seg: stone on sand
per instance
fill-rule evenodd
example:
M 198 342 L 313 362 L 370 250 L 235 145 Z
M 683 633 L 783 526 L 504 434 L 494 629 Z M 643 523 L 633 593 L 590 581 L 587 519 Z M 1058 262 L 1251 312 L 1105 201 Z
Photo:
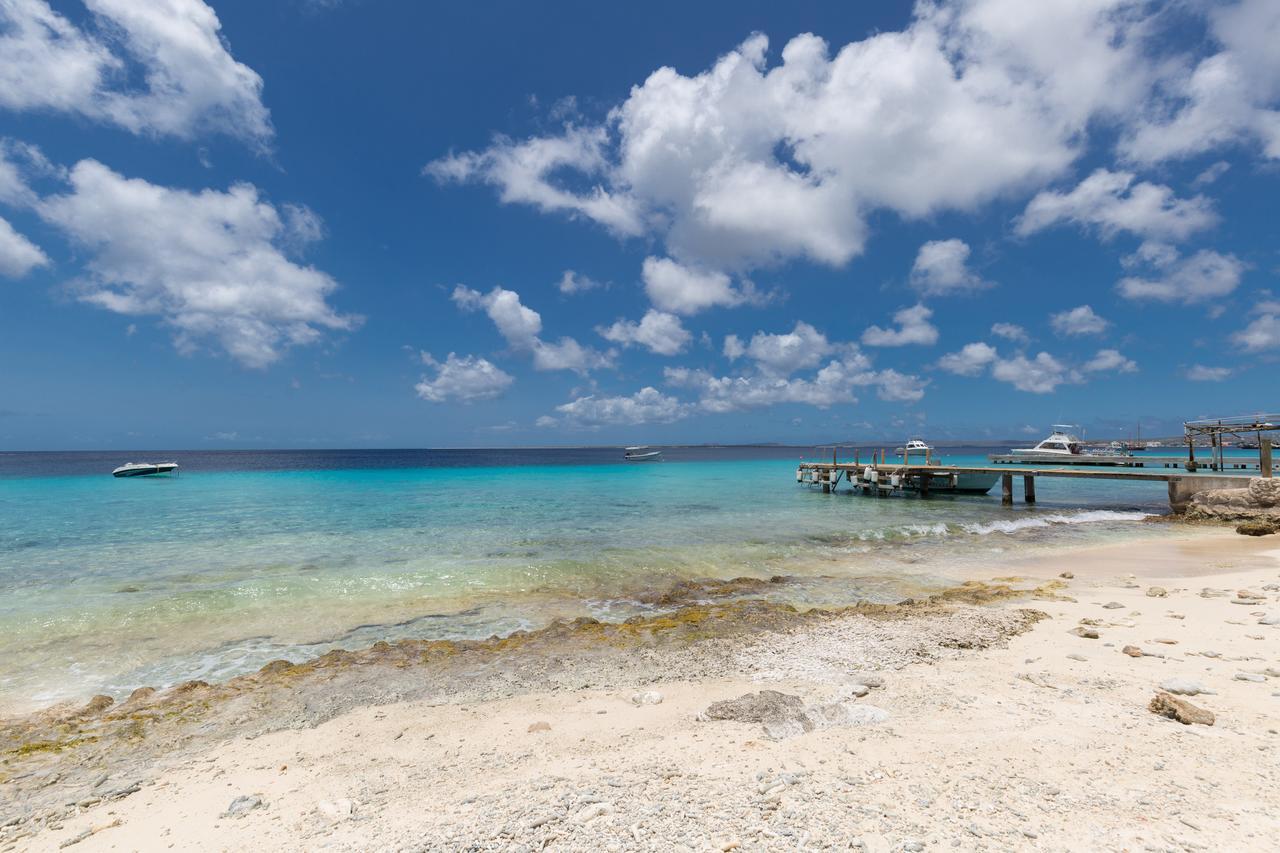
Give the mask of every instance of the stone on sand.
M 261 808 L 265 806 L 264 801 L 258 795 L 242 795 L 235 798 L 221 815 L 224 818 L 240 818 L 257 808 Z
M 1168 593 L 1165 588 L 1158 586 L 1153 586 L 1148 588 L 1145 594 L 1148 597 L 1167 597 Z
M 1206 687 L 1199 681 L 1184 677 L 1174 677 L 1162 681 L 1159 686 L 1161 690 L 1174 694 L 1189 695 L 1195 695 L 1202 694 L 1211 695 L 1217 692 Z
M 653 690 L 634 693 L 630 700 L 635 706 L 654 705 L 661 704 L 664 697 L 660 692 Z
M 1084 626 L 1079 626 L 1070 630 L 1070 633 L 1083 638 L 1094 639 L 1100 639 L 1100 634 L 1096 628 Z
M 1159 691 L 1149 703 L 1148 708 L 1151 712 L 1177 721 L 1185 725 L 1190 725 L 1194 723 L 1210 726 L 1214 725 L 1215 718 L 1212 712 L 1194 705 L 1167 692 Z

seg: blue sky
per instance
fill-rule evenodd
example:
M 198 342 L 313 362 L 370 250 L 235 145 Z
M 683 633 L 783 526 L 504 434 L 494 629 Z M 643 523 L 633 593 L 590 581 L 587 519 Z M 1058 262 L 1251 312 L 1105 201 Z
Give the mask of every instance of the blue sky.
M 937 439 L 1023 436 L 1060 420 L 1084 422 L 1093 434 L 1174 433 L 1185 418 L 1275 409 L 1280 338 L 1276 194 L 1280 153 L 1280 10 L 1273 1 L 1157 4 L 1111 0 L 1033 4 L 1001 0 L 931 4 L 405 4 L 376 0 L 281 0 L 273 3 L 2 0 L 0 25 L 0 447 L 11 448 L 450 446 L 632 442 L 828 441 L 919 434 Z

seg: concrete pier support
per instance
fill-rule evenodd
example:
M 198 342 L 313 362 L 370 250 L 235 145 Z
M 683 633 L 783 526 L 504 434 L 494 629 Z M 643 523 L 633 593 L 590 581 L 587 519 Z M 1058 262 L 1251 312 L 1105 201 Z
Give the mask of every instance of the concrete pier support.
M 1260 470 L 1262 478 L 1270 478 L 1273 476 L 1272 471 L 1272 442 L 1270 438 L 1261 438 L 1259 442 L 1260 466 Z
M 1001 474 L 1002 484 L 1002 505 L 1013 505 L 1013 474 Z
M 1035 504 L 1036 498 L 1034 476 L 1027 475 L 1023 477 L 1024 487 L 1024 499 L 1026 504 Z

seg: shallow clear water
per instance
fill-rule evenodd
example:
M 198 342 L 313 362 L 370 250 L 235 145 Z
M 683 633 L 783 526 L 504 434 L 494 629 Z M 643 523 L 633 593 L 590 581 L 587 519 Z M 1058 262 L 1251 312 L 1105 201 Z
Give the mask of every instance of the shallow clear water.
M 942 585 L 949 575 L 1003 551 L 1166 534 L 1141 518 L 1167 510 L 1163 484 L 1043 480 L 1035 507 L 1003 507 L 995 496 L 873 499 L 797 487 L 793 470 L 804 451 L 791 448 L 670 448 L 665 464 L 622 464 L 617 449 L 580 450 L 233 453 L 146 453 L 137 458 L 178 458 L 181 477 L 116 480 L 108 472 L 126 459 L 120 454 L 0 454 L 0 708 L 14 709 L 97 692 L 120 694 L 142 684 L 161 686 L 189 678 L 221 679 L 255 669 L 273 658 L 303 659 L 337 647 L 353 648 L 401 637 L 482 637 L 545 624 L 560 615 L 621 619 L 650 608 L 646 595 L 686 578 L 789 575 L 804 579 L 779 592 L 799 604 L 842 604 L 865 598 L 887 601 Z M 947 461 L 984 461 L 977 452 Z

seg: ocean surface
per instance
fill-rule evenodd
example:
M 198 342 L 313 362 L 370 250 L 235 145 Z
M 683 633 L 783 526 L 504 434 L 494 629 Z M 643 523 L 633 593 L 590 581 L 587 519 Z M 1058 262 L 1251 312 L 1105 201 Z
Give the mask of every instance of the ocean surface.
M 1037 506 L 1002 507 L 998 496 L 873 499 L 797 486 L 794 465 L 817 451 L 792 447 L 668 448 L 663 464 L 626 464 L 617 448 L 401 451 L 157 451 L 118 453 L 0 453 L 0 712 L 13 712 L 101 692 L 120 696 L 140 685 L 162 686 L 193 678 L 223 680 L 281 657 L 299 661 L 338 647 L 351 649 L 400 638 L 481 638 L 582 615 L 616 621 L 657 608 L 654 598 L 682 579 L 787 576 L 797 578 L 776 594 L 800 606 L 893 600 L 931 590 L 1004 554 L 1171 534 L 1143 518 L 1168 511 L 1163 484 L 1041 480 Z M 128 460 L 179 460 L 180 477 L 113 479 L 109 471 Z M 943 451 L 945 461 L 979 463 L 995 447 Z

